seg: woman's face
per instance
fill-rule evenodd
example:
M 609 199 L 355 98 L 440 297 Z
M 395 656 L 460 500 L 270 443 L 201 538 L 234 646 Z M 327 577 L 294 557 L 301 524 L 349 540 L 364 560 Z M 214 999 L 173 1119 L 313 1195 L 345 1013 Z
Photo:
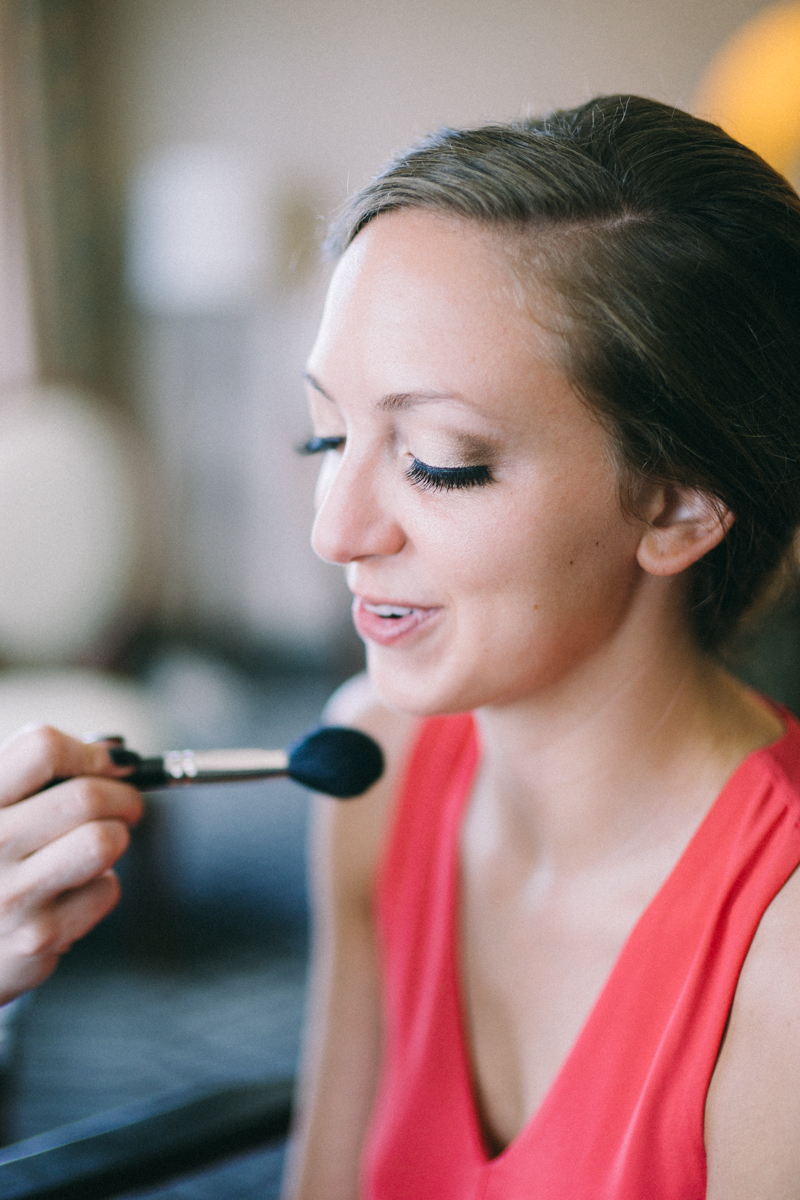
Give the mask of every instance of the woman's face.
M 354 623 L 367 646 L 369 670 L 380 693 L 393 706 L 416 713 L 448 712 L 511 703 L 556 686 L 614 638 L 628 615 L 642 574 L 635 557 L 642 527 L 622 514 L 607 435 L 569 385 L 557 363 L 554 339 L 535 319 L 538 310 L 546 324 L 545 297 L 521 300 L 499 233 L 425 211 L 403 210 L 378 217 L 360 233 L 337 266 L 307 372 L 316 448 L 323 452 L 312 544 L 321 558 L 343 565 L 354 600 Z

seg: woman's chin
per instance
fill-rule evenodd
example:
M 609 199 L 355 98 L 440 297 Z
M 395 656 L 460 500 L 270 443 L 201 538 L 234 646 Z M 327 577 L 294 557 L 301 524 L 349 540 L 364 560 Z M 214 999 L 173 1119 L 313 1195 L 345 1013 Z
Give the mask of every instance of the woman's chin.
M 380 647 L 367 645 L 367 668 L 371 682 L 385 704 L 391 708 L 420 718 L 468 711 L 481 704 L 476 687 L 457 673 L 451 672 L 442 664 L 405 662 Z

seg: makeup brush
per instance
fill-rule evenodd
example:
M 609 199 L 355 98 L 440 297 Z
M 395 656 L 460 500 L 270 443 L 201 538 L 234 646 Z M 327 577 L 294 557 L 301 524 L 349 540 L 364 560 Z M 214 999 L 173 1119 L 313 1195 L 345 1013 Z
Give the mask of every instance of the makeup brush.
M 123 739 L 117 737 L 97 738 L 115 743 L 108 751 L 116 765 L 132 765 L 136 769 L 122 780 L 146 791 L 203 783 L 232 783 L 286 776 L 311 789 L 340 798 L 350 798 L 360 795 L 379 779 L 384 769 L 384 759 L 380 746 L 366 734 L 348 727 L 322 726 L 305 735 L 286 750 L 238 749 L 196 751 L 190 750 L 170 751 L 158 756 L 145 758 L 124 747 Z

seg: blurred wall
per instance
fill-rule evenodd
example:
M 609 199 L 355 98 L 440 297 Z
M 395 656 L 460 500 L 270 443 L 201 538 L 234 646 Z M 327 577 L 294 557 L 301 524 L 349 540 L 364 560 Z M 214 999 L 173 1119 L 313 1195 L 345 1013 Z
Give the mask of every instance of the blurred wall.
M 294 459 L 289 451 L 306 433 L 299 378 L 323 296 L 324 273 L 312 268 L 315 216 L 329 212 L 396 150 L 433 126 L 476 122 L 577 103 L 600 91 L 634 91 L 688 107 L 700 75 L 725 38 L 763 5 L 753 0 L 483 0 L 283 0 L 96 0 L 89 4 L 95 183 L 101 221 L 114 367 L 112 384 L 136 406 L 155 440 L 170 488 L 172 550 L 164 600 L 165 619 L 317 654 L 345 635 L 346 595 L 336 572 L 315 563 L 307 545 L 313 465 Z M 266 266 L 258 293 L 232 312 L 199 314 L 139 312 L 122 294 L 126 194 L 137 172 L 153 155 L 187 143 L 210 143 L 234 150 L 255 171 L 263 200 Z

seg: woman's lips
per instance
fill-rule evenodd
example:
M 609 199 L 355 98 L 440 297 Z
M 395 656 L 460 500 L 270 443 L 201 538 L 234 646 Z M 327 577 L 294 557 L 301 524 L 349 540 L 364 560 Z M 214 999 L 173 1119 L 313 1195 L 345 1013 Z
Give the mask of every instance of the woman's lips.
M 390 645 L 418 630 L 432 621 L 441 610 L 436 607 L 420 607 L 370 599 L 357 596 L 353 600 L 352 612 L 354 624 L 358 633 L 363 639 L 383 645 Z

